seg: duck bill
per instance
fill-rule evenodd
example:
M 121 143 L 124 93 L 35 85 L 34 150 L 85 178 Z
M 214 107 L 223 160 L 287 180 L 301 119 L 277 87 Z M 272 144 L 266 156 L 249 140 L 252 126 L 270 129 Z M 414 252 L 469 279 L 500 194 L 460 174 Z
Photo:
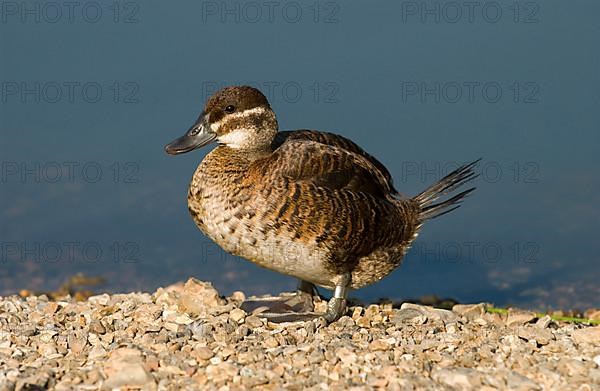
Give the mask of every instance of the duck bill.
M 166 152 L 171 155 L 175 155 L 185 153 L 207 145 L 216 139 L 217 134 L 210 130 L 206 117 L 206 115 L 202 114 L 191 128 L 187 131 L 185 135 L 176 139 L 164 147 Z

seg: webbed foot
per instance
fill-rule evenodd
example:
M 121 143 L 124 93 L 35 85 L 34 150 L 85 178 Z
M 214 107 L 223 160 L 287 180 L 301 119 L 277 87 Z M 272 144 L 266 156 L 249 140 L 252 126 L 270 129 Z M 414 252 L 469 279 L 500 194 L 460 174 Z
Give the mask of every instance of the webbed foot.
M 297 292 L 289 293 L 283 293 L 278 296 L 274 296 L 255 298 L 250 298 L 242 303 L 241 308 L 247 312 L 262 316 L 266 313 L 273 314 L 302 313 L 308 313 L 314 310 L 313 295 L 316 291 L 316 287 L 312 284 L 305 281 L 299 281 Z
M 328 303 L 327 311 L 322 315 L 325 320 L 329 323 L 331 323 L 337 320 L 345 314 L 346 310 L 346 299 L 342 298 L 332 297 Z
M 312 284 L 301 280 L 297 292 L 293 294 L 283 294 L 278 297 L 255 298 L 244 302 L 241 308 L 247 312 L 251 312 L 257 316 L 266 318 L 270 321 L 276 323 L 307 321 L 311 321 L 322 317 L 327 323 L 331 323 L 335 321 L 345 314 L 347 301 L 346 299 L 348 287 L 350 284 L 350 274 L 346 274 L 342 276 L 340 284 L 336 286 L 333 297 L 329 300 L 326 313 L 318 313 L 314 312 L 313 293 L 316 292 L 316 287 Z

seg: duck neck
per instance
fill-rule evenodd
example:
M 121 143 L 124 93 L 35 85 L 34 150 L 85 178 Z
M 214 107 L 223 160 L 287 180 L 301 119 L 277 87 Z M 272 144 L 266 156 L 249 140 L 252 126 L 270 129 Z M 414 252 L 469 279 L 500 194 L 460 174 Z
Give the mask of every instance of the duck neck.
M 234 148 L 224 145 L 218 147 L 220 155 L 221 155 L 233 164 L 239 165 L 240 167 L 244 167 L 259 159 L 263 158 L 274 152 L 270 143 L 267 145 L 256 145 L 252 147 L 244 148 Z
M 272 144 L 278 132 L 278 122 L 273 111 L 269 109 L 265 112 L 248 118 L 247 129 L 249 129 L 247 136 L 242 138 L 243 142 L 238 142 L 230 144 L 231 150 L 229 153 L 236 154 L 251 159 L 256 159 L 273 152 Z
M 278 132 L 277 128 L 260 128 L 250 137 L 248 137 L 242 142 L 226 144 L 221 145 L 219 148 L 224 147 L 220 152 L 229 155 L 231 159 L 238 157 L 244 160 L 254 161 L 270 154 L 273 152 L 273 143 Z
M 210 175 L 223 176 L 232 176 L 237 177 L 246 173 L 251 164 L 257 160 L 269 155 L 272 151 L 268 148 L 235 148 L 225 145 L 220 145 L 206 156 L 201 165 L 204 172 Z

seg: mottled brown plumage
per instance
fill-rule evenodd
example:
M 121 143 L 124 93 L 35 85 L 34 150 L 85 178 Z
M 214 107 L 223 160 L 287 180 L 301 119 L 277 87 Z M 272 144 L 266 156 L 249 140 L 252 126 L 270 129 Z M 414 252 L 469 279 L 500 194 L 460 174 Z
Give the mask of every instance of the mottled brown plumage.
M 346 284 L 352 288 L 360 288 L 380 280 L 398 266 L 424 220 L 448 212 L 473 189 L 467 190 L 444 202 L 434 203 L 437 198 L 448 193 L 474 177 L 473 164 L 461 167 L 415 198 L 402 198 L 393 186 L 391 175 L 381 163 L 350 140 L 336 134 L 305 130 L 278 132 L 276 118 L 267 101 L 258 90 L 248 87 L 231 87 L 220 91 L 210 98 L 200 118 L 187 134 L 167 147 L 169 153 L 185 152 L 214 140 L 221 144 L 205 157 L 193 175 L 188 194 L 189 210 L 199 228 L 226 251 L 245 258 L 261 266 L 328 288 Z

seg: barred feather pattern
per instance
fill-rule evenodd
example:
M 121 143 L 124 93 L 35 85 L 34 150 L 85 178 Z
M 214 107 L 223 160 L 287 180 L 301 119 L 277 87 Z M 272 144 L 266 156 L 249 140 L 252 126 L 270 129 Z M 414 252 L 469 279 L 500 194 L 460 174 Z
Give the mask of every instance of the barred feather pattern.
M 189 211 L 199 228 L 226 251 L 247 259 L 263 267 L 329 288 L 334 288 L 344 273 L 351 272 L 351 288 L 357 289 L 380 280 L 397 268 L 423 222 L 453 210 L 474 189 L 469 189 L 440 203 L 436 201 L 474 178 L 475 162 L 460 168 L 414 198 L 402 198 L 395 189 L 390 174 L 382 164 L 351 141 L 335 134 L 305 130 L 278 133 L 270 148 L 261 150 L 242 150 L 220 145 L 205 157 L 192 178 L 188 196 Z

